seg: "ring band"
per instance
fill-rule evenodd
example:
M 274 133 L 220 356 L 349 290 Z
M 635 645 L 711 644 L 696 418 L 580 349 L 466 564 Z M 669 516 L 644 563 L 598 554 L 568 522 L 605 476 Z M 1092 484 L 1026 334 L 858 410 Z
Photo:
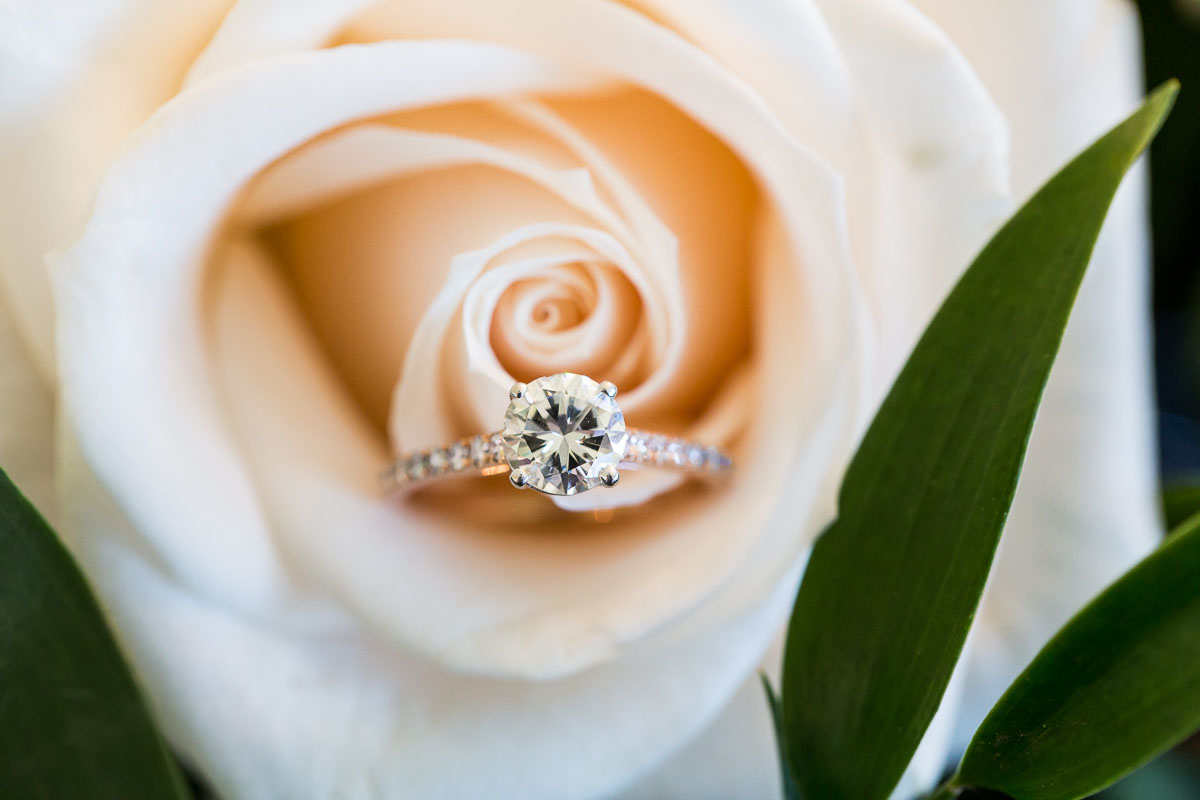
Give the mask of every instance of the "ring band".
M 599 486 L 615 486 L 622 466 L 650 466 L 683 471 L 693 478 L 723 478 L 732 468 L 732 459 L 722 450 L 683 438 L 626 428 L 622 412 L 615 400 L 617 386 L 572 373 L 561 373 L 514 385 L 509 392 L 510 401 L 503 430 L 464 439 L 449 445 L 399 454 L 381 475 L 381 482 L 389 495 L 438 478 L 471 473 L 489 475 L 508 473 L 512 485 L 558 496 L 575 495 Z

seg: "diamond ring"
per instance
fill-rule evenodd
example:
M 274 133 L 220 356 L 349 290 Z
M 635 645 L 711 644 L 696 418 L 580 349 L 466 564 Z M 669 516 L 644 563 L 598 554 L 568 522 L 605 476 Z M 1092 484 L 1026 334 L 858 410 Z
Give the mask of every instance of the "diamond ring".
M 612 487 L 618 482 L 622 465 L 674 468 L 698 477 L 722 477 L 732 468 L 732 461 L 725 452 L 684 439 L 626 428 L 624 416 L 616 400 L 617 387 L 609 381 L 599 382 L 580 374 L 560 373 L 512 385 L 502 431 L 476 436 L 453 444 L 399 455 L 381 475 L 385 488 L 391 493 L 434 478 L 464 473 L 498 474 L 507 472 L 512 485 L 558 496 L 576 495 L 599 486 Z

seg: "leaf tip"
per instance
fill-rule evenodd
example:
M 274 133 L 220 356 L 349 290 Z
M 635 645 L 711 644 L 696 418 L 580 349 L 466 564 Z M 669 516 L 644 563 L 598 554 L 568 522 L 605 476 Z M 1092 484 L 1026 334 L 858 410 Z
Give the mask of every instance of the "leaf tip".
M 1150 93 L 1145 102 L 1146 109 L 1151 112 L 1156 121 L 1154 127 L 1156 131 L 1169 114 L 1180 90 L 1180 81 L 1174 77 L 1163 82 Z

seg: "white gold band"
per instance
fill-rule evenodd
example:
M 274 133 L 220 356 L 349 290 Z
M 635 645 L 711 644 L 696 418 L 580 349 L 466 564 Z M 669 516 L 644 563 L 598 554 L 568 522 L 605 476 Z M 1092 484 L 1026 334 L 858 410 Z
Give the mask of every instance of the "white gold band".
M 434 479 L 462 475 L 507 475 L 510 471 L 504 452 L 502 431 L 461 440 L 445 447 L 437 447 L 401 454 L 380 475 L 386 493 L 394 493 Z M 629 442 L 623 463 L 684 471 L 697 478 L 722 478 L 732 469 L 733 463 L 729 455 L 718 448 L 705 446 L 691 440 L 628 428 Z
M 484 434 L 446 446 L 401 454 L 383 474 L 384 489 L 391 493 L 436 478 L 470 472 L 507 474 L 514 487 L 567 497 L 599 487 L 613 487 L 620 479 L 620 466 L 653 466 L 681 470 L 698 477 L 721 477 L 732 468 L 732 459 L 722 451 L 684 439 L 627 428 L 621 408 L 616 400 L 617 385 L 575 373 L 559 373 L 513 384 L 509 390 L 509 402 L 501 432 Z

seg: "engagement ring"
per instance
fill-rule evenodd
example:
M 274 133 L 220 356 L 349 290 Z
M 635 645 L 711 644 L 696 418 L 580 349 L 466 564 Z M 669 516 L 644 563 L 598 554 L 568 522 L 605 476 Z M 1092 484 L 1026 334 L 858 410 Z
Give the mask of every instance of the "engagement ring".
M 624 416 L 615 398 L 618 389 L 611 381 L 599 382 L 580 374 L 560 373 L 512 385 L 502 431 L 476 436 L 447 446 L 400 454 L 381 476 L 389 493 L 435 478 L 471 472 L 488 475 L 507 472 L 512 485 L 554 495 L 571 496 L 602 485 L 610 487 L 618 482 L 622 466 L 650 466 L 682 470 L 695 477 L 720 477 L 728 473 L 733 464 L 726 452 L 685 439 L 626 428 Z

